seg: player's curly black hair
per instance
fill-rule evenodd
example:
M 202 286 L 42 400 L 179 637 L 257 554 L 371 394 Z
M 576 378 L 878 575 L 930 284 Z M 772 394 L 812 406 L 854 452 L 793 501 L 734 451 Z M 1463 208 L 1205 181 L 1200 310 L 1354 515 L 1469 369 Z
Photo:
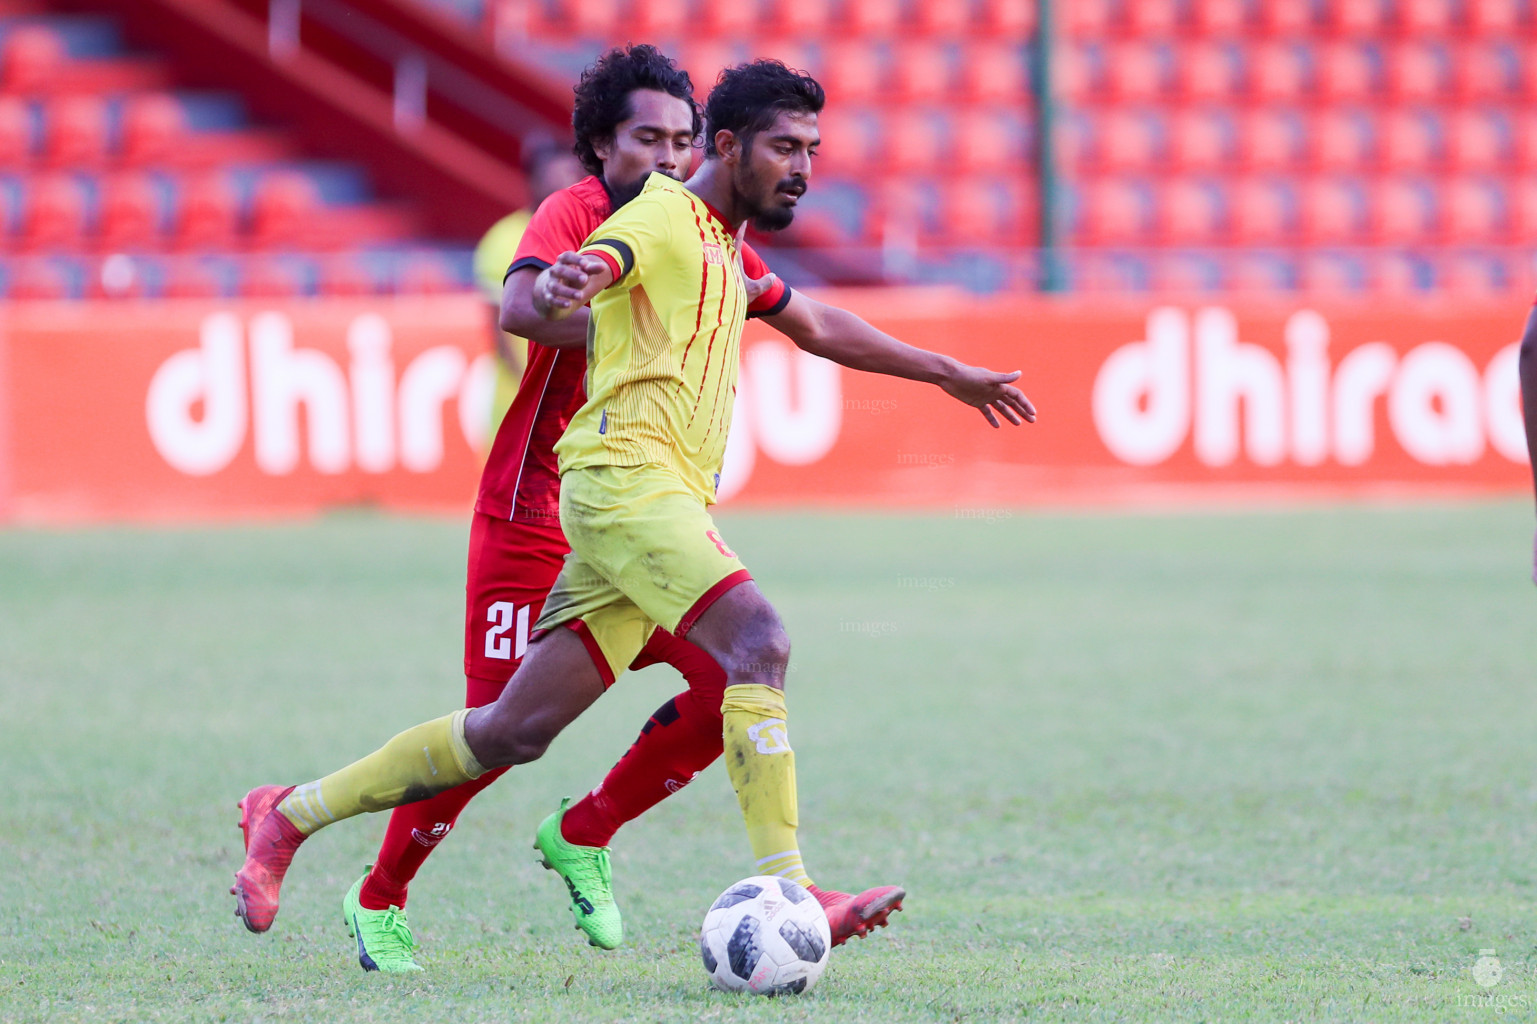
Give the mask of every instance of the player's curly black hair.
M 602 176 L 603 166 L 592 143 L 613 137 L 618 126 L 632 116 L 631 93 L 639 89 L 656 90 L 687 101 L 693 113 L 693 132 L 696 139 L 702 128 L 702 120 L 689 75 L 650 43 L 610 49 L 584 71 L 576 87 L 572 124 L 575 137 L 574 151 L 585 169 L 595 175 Z
M 809 74 L 791 69 L 780 60 L 757 60 L 723 70 L 705 103 L 705 150 L 707 156 L 716 156 L 715 134 L 722 129 L 731 130 L 749 149 L 753 136 L 770 126 L 780 112 L 820 113 L 825 103 L 825 93 L 821 85 Z

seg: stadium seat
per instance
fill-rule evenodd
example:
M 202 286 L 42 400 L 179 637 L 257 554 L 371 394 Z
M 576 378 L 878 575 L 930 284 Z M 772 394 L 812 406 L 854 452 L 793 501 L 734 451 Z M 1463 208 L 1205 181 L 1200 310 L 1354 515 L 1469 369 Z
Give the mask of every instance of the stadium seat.
M 714 0 L 702 4 L 696 11 L 695 17 L 698 29 L 702 35 L 735 42 L 756 33 L 764 0 Z
M 979 35 L 986 38 L 1024 40 L 1035 32 L 1037 7 L 1036 0 L 974 0 L 973 10 L 979 14 L 977 25 Z M 955 7 L 953 0 L 920 0 L 924 5 Z
M 1364 102 L 1374 99 L 1379 92 L 1378 75 L 1379 56 L 1374 44 L 1365 40 L 1351 38 L 1324 42 L 1314 48 L 1315 72 L 1314 79 L 1315 91 L 1319 98 L 1328 102 Z
M 986 245 L 993 246 L 1034 245 L 1035 224 L 1028 191 L 1017 178 L 1004 177 L 947 178 L 940 182 L 936 239 L 940 244 L 956 246 Z
M 1175 296 L 1184 295 L 1205 295 L 1218 292 L 1224 288 L 1224 274 L 1222 262 L 1208 252 L 1159 252 L 1152 260 L 1151 288 L 1158 293 Z
M 953 84 L 952 69 L 953 63 L 951 46 L 930 40 L 906 41 L 897 45 L 892 62 L 897 98 L 908 103 L 931 103 L 952 96 Z
M 1170 88 L 1169 50 L 1159 42 L 1147 40 L 1130 40 L 1113 43 L 1107 51 L 1105 65 L 1105 85 L 1111 97 L 1121 102 L 1144 103 L 1153 101 L 1163 96 Z
M 678 57 L 680 64 L 688 71 L 695 86 L 696 92 L 707 92 L 716 80 L 720 71 L 739 62 L 744 56 L 738 44 L 712 39 L 698 39 L 684 43 Z M 819 75 L 824 88 L 828 87 L 828 81 Z M 838 103 L 847 101 L 844 97 L 835 97 Z M 836 94 L 828 93 L 831 98 Z
M 842 0 L 843 28 L 853 38 L 874 38 L 889 39 L 897 36 L 902 19 L 903 7 L 901 0 Z
M 1504 257 L 1497 253 L 1470 251 L 1466 252 L 1451 251 L 1438 253 L 1433 264 L 1436 286 L 1440 290 L 1470 299 L 1491 299 L 1508 296 L 1510 270 Z
M 1012 171 L 1021 174 L 1027 173 L 1034 158 L 1034 140 L 1031 127 L 1023 112 L 1016 109 L 992 107 L 957 110 L 953 118 L 952 152 L 956 169 L 961 173 Z
M 1108 246 L 1149 244 L 1156 228 L 1155 209 L 1150 188 L 1146 182 L 1112 178 L 1075 184 L 1070 191 L 1075 200 L 1071 228 L 1078 241 L 1093 245 Z
M 416 295 L 444 294 L 463 290 L 464 285 L 457 277 L 442 253 L 427 250 L 407 253 L 397 260 L 394 281 L 395 294 Z
M 1248 111 L 1241 115 L 1238 125 L 1238 153 L 1241 166 L 1250 171 L 1278 171 L 1294 169 L 1302 165 L 1306 154 L 1307 134 L 1305 118 L 1298 112 L 1292 109 L 1267 107 Z
M 1074 0 L 1057 6 L 1060 33 L 1066 38 L 1089 39 L 1103 38 L 1110 34 L 1115 26 L 1117 4 L 1112 0 Z
M 1180 27 L 1181 7 L 1179 0 L 1133 0 L 1124 4 L 1122 10 L 1122 27 L 1130 34 L 1143 38 L 1154 37 L 1166 38 L 1177 33 Z
M 130 166 L 162 165 L 171 163 L 179 145 L 187 131 L 186 118 L 182 105 L 170 94 L 151 92 L 128 97 L 121 107 L 119 153 L 121 161 Z
M 1422 256 L 1401 250 L 1374 251 L 1367 260 L 1367 287 L 1369 292 L 1383 297 L 1397 297 L 1421 294 L 1431 287 L 1433 280 L 1430 268 Z
M 304 174 L 289 172 L 276 172 L 262 175 L 257 181 L 251 199 L 249 226 L 249 240 L 254 247 L 267 249 L 302 248 L 314 238 L 322 212 L 321 199 L 315 182 Z
M 1306 35 L 1313 27 L 1313 4 L 1300 0 L 1259 0 L 1254 23 L 1259 32 L 1270 36 L 1291 38 Z
M 885 126 L 881 133 L 885 140 L 885 159 L 890 168 L 899 173 L 914 173 L 937 172 L 947 164 L 950 150 L 946 121 L 938 110 L 900 106 L 880 117 Z
M 69 61 L 64 40 L 55 30 L 43 24 L 22 24 L 7 32 L 0 47 L 0 91 L 18 95 L 30 95 L 46 92 L 63 67 Z
M 1174 57 L 1175 75 L 1179 94 L 1187 101 L 1195 103 L 1229 103 L 1238 96 L 1242 87 L 1244 58 L 1241 49 L 1229 40 L 1211 39 L 1199 39 L 1179 45 Z
M 49 301 L 76 297 L 78 290 L 67 267 L 55 260 L 34 258 L 9 261 L 5 292 L 7 298 L 15 300 Z
M 970 2 L 955 2 L 951 0 L 913 0 L 908 6 L 910 27 L 917 36 L 938 40 L 955 40 L 965 37 L 979 24 L 981 17 Z
M 553 7 L 554 14 L 553 25 L 567 34 L 581 38 L 605 40 L 610 39 L 621 33 L 626 12 L 622 0 L 554 0 Z
M 1317 170 L 1365 172 L 1375 161 L 1375 133 L 1371 117 L 1362 110 L 1348 107 L 1324 107 L 1313 115 L 1307 134 L 1309 165 Z
M 1521 20 L 1522 0 L 1463 0 L 1466 24 L 1469 30 L 1475 33 L 1492 36 L 1510 36 L 1518 30 Z
M 1436 230 L 1437 216 L 1434 188 L 1424 181 L 1399 177 L 1391 177 L 1374 182 L 1370 189 L 1370 242 L 1381 245 L 1412 245 L 1433 243 Z
M 1247 70 L 1247 94 L 1251 100 L 1263 102 L 1291 102 L 1299 100 L 1310 90 L 1309 52 L 1303 44 L 1292 40 L 1274 40 L 1250 44 L 1245 55 Z
M 1178 178 L 1161 182 L 1157 188 L 1157 242 L 1162 245 L 1181 246 L 1214 246 L 1222 243 L 1227 230 L 1225 202 L 1225 191 L 1219 182 L 1188 178 Z
M 674 38 L 684 34 L 691 29 L 690 6 L 688 0 L 629 0 L 628 27 L 636 39 L 653 39 Z M 817 7 L 813 0 L 807 0 L 807 7 Z
M 1520 94 L 1521 72 L 1517 52 L 1508 40 L 1485 40 L 1466 41 L 1455 48 L 1452 62 L 1453 88 L 1457 97 L 1463 101 L 1488 102 L 1507 100 Z
M 1517 171 L 1529 173 L 1537 170 L 1537 110 L 1523 109 L 1511 116 L 1513 147 L 1513 157 Z
M 159 190 L 147 175 L 140 172 L 125 172 L 103 178 L 99 191 L 99 210 L 95 235 L 96 247 L 102 252 L 142 251 L 159 248 L 164 242 L 163 222 Z
M 821 79 L 830 103 L 857 103 L 871 101 L 884 96 L 886 85 L 886 63 L 883 52 L 875 45 L 861 40 L 841 40 L 824 45 L 823 75 Z
M 1301 240 L 1308 245 L 1331 245 L 1358 244 L 1365 240 L 1368 227 L 1368 203 L 1364 187 L 1359 180 L 1338 177 L 1305 180 L 1300 188 Z
M 1378 34 L 1387 27 L 1390 0 L 1332 0 L 1323 6 L 1328 27 L 1340 34 L 1360 37 Z
M 1248 5 L 1244 0 L 1189 0 L 1188 6 L 1190 27 L 1197 33 L 1213 36 L 1232 36 L 1241 34 L 1247 27 Z
M 1436 102 L 1444 98 L 1451 90 L 1450 60 L 1446 48 L 1437 41 L 1416 39 L 1392 44 L 1384 48 L 1386 86 L 1388 97 L 1398 102 Z
M 1283 253 L 1260 251 L 1237 252 L 1224 261 L 1224 282 L 1227 290 L 1240 294 L 1269 295 L 1294 291 L 1298 281 L 1298 270 L 1293 260 Z
M 1440 161 L 1443 150 L 1444 134 L 1439 116 L 1429 108 L 1411 109 L 1396 108 L 1387 111 L 1378 119 L 1379 137 L 1379 157 L 1385 169 L 1397 171 L 1426 169 Z
M 1463 108 L 1452 111 L 1446 135 L 1446 157 L 1450 170 L 1462 172 L 1498 170 L 1513 165 L 1515 150 L 1510 124 L 1502 111 L 1495 109 L 1472 109 Z
M 1168 157 L 1171 169 L 1176 172 L 1199 171 L 1213 171 L 1234 166 L 1237 159 L 1237 131 L 1229 112 L 1219 108 L 1200 108 L 1196 109 L 1176 109 L 1169 120 Z
M 213 261 L 190 257 L 178 257 L 163 261 L 158 293 L 164 298 L 212 298 L 227 295 L 229 290 L 225 277 Z
M 1023 46 L 1017 43 L 988 40 L 967 42 L 963 47 L 961 55 L 961 91 L 963 98 L 972 103 L 1005 106 L 1021 106 L 1029 95 L 1028 69 Z M 1073 89 L 1066 95 L 1081 96 L 1081 90 Z M 1070 68 L 1062 68 L 1065 73 L 1071 73 Z
M 221 172 L 205 172 L 180 179 L 176 187 L 173 245 L 180 250 L 227 250 L 236 247 L 240 231 L 240 198 L 228 176 Z
M 34 150 L 33 137 L 33 118 L 28 104 L 14 96 L 0 95 L 0 170 L 18 170 L 32 162 Z
M 336 297 L 356 297 L 377 294 L 380 285 L 368 268 L 364 260 L 354 252 L 329 256 L 320 261 L 317 285 L 317 294 Z
M 859 177 L 878 172 L 883 153 L 884 140 L 881 135 L 882 123 L 879 114 L 868 109 L 844 105 L 829 105 L 819 117 L 822 141 L 813 167 L 816 176 Z
M 1296 280 L 1297 290 L 1313 296 L 1325 297 L 1362 295 L 1370 291 L 1367 267 L 1360 257 L 1351 253 L 1322 250 L 1304 250 L 1297 259 Z
M 834 6 L 831 0 L 771 0 L 761 12 L 760 32 L 774 38 L 787 39 L 815 38 L 827 34 L 834 19 Z
M 1099 159 L 1098 121 L 1088 110 L 1069 108 L 1058 115 L 1055 123 L 1054 138 L 1054 152 L 1059 169 L 1063 172 L 1075 176 L 1095 170 Z
M 1506 191 L 1510 221 L 1508 230 L 1513 238 L 1529 240 L 1537 236 L 1537 181 L 1528 175 L 1509 181 Z
M 238 294 L 245 297 L 273 299 L 294 297 L 308 293 L 304 264 L 291 258 L 269 257 L 250 258 L 243 261 L 239 269 L 237 288 Z
M 1093 134 L 1099 141 L 1096 151 L 1096 165 L 1109 172 L 1135 171 L 1150 172 L 1163 161 L 1166 145 L 1167 128 L 1161 114 L 1154 109 L 1113 107 L 1093 113 L 1100 123 Z
M 1236 244 L 1252 246 L 1277 245 L 1288 241 L 1294 236 L 1297 219 L 1297 199 L 1291 186 L 1283 180 L 1271 178 L 1242 178 L 1233 183 L 1228 217 L 1233 240 Z
M 81 248 L 87 229 L 89 203 L 84 186 L 72 174 L 52 173 L 29 177 L 25 190 L 25 203 L 22 214 L 18 241 L 21 248 L 31 251 L 69 251 Z
M 44 106 L 45 139 L 44 152 L 47 162 L 55 167 L 96 168 L 105 163 L 108 154 L 110 125 L 106 103 L 100 97 L 85 95 L 66 95 L 49 99 Z
M 1508 198 L 1502 184 L 1495 179 L 1462 177 L 1442 182 L 1443 197 L 1442 240 L 1448 245 L 1495 244 L 1505 240 L 1511 221 Z M 1524 240 L 1517 237 L 1510 240 L 1519 243 Z
M 1458 4 L 1452 0 L 1395 0 L 1396 26 L 1400 32 L 1411 34 L 1445 35 L 1454 31 Z

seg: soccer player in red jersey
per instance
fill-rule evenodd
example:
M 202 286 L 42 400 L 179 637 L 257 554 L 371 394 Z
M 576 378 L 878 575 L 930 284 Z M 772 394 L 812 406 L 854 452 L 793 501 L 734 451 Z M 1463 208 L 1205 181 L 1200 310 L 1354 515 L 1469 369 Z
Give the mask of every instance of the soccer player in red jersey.
M 473 708 L 494 699 L 529 643 L 528 632 L 568 549 L 557 522 L 558 487 L 552 446 L 583 401 L 584 353 L 572 350 L 586 339 L 586 309 L 553 324 L 534 312 L 531 293 L 539 272 L 580 242 L 655 169 L 676 179 L 688 160 L 698 127 L 696 109 L 673 89 L 666 75 L 617 87 L 611 73 L 624 64 L 668 63 L 649 46 L 608 53 L 582 80 L 574 119 L 580 156 L 599 174 L 553 196 L 536 214 L 507 276 L 501 326 L 535 341 L 518 399 L 499 432 L 484 476 L 472 531 L 466 634 L 467 703 Z M 492 770 L 458 787 L 440 791 L 434 780 L 393 788 L 343 791 L 313 783 L 300 788 L 260 787 L 241 801 L 248 859 L 236 879 L 237 912 L 254 932 L 267 929 L 275 915 L 281 878 L 298 843 L 318 828 L 357 812 L 405 804 L 393 818 L 378 865 L 347 894 L 346 907 L 364 969 L 415 970 L 403 908 L 408 881 L 475 792 L 500 773 Z M 721 753 L 724 671 L 697 647 L 658 631 L 634 666 L 667 660 L 681 668 L 691 687 L 661 707 L 604 782 L 575 805 L 551 815 L 539 829 L 538 848 L 567 883 L 578 924 L 596 945 L 615 946 L 623 936 L 609 881 L 606 843 L 618 827 L 680 787 Z M 995 410 L 1013 423 L 1034 413 L 1009 382 L 1017 376 L 973 368 L 897 342 L 852 315 L 790 292 L 743 246 L 741 272 L 751 280 L 749 307 L 804 348 L 853 367 L 931 381 L 976 408 L 996 427 Z M 904 895 L 898 887 L 884 886 L 854 896 L 816 889 L 832 923 L 835 944 L 882 922 Z M 591 697 L 553 698 L 525 723 L 551 739 Z M 803 176 L 787 189 L 804 192 Z

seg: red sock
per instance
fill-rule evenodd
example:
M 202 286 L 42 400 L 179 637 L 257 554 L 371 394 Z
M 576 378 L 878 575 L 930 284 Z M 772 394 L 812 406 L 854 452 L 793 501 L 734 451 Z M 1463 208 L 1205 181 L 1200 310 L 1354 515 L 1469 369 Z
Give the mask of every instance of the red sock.
M 617 829 L 682 787 L 723 753 L 721 704 L 727 675 L 705 651 L 659 630 L 632 668 L 665 661 L 679 668 L 691 688 L 668 701 L 651 716 L 633 745 L 594 790 L 568 809 L 562 821 L 561 834 L 566 841 L 581 846 L 607 846 Z
M 437 844 L 448 835 L 462 810 L 476 795 L 506 772 L 501 767 L 428 799 L 394 808 L 375 863 L 361 888 L 359 902 L 364 909 L 377 910 L 406 906 L 409 884 Z M 494 701 L 505 683 L 467 677 L 467 707 L 477 707 Z

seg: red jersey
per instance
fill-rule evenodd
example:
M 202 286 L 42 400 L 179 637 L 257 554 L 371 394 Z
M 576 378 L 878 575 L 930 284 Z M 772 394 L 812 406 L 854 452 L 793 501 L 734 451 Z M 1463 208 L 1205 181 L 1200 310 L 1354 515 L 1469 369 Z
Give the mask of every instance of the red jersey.
M 586 352 L 581 349 L 557 349 L 530 342 L 527 363 L 515 397 L 495 437 L 483 471 L 475 511 L 506 519 L 559 521 L 559 476 L 554 447 L 573 416 L 585 402 Z M 592 175 L 548 197 L 531 217 L 507 274 L 529 267 L 545 269 L 563 252 L 577 250 L 613 210 L 608 194 L 600 178 Z M 791 290 L 776 278 L 772 287 L 749 306 L 748 317 L 779 313 L 789 301 Z M 768 273 L 768 268 L 752 248 L 744 243 L 741 249 L 743 269 L 749 279 L 758 279 Z

